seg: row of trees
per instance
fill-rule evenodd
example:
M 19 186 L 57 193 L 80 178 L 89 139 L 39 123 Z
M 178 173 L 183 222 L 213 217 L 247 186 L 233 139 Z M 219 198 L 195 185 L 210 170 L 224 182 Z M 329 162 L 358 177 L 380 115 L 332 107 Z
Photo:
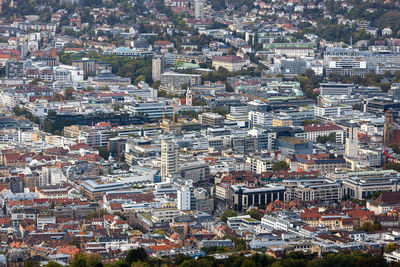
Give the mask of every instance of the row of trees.
M 14 107 L 13 112 L 18 116 L 23 116 L 29 120 L 37 124 L 40 124 L 41 122 L 40 118 L 34 115 L 26 109 L 24 108 L 18 107 Z
M 149 257 L 143 248 L 139 248 L 134 250 L 130 250 L 125 257 L 112 264 L 108 263 L 103 265 L 102 259 L 99 255 L 93 254 L 88 255 L 84 254 L 75 255 L 69 267 L 101 267 L 105 265 L 111 267 L 135 267 L 166 266 L 173 267 L 177 266 L 182 267 L 218 267 L 222 266 L 241 267 L 267 267 L 265 266 L 278 267 L 282 266 L 289 267 L 323 267 L 327 266 L 350 267 L 366 266 L 373 267 L 400 266 L 400 263 L 392 263 L 388 264 L 384 259 L 382 255 L 374 255 L 367 253 L 358 252 L 330 253 L 326 254 L 321 257 L 317 257 L 317 254 L 307 254 L 300 252 L 292 252 L 280 259 L 273 258 L 264 253 L 256 253 L 246 257 L 242 254 L 233 254 L 224 259 L 216 259 L 209 256 L 205 256 L 195 259 L 187 255 L 180 254 L 172 258 L 165 258 L 161 259 Z M 62 267 L 58 263 L 51 262 L 45 267 Z M 25 265 L 30 267 L 39 266 L 31 262 L 27 262 Z M 206 249 L 210 252 L 214 249 Z M 224 252 L 222 248 L 219 252 Z M 389 249 L 394 248 L 391 245 Z
M 123 77 L 127 77 L 131 78 L 132 82 L 138 82 L 141 80 L 143 80 L 150 84 L 152 83 L 152 62 L 151 57 L 138 58 L 124 57 L 120 57 L 116 55 L 104 55 L 100 54 L 97 50 L 90 50 L 88 54 L 82 53 L 78 54 L 74 54 L 59 52 L 60 62 L 64 64 L 71 65 L 73 60 L 77 60 L 83 57 L 88 57 L 95 60 L 105 62 L 110 64 L 112 68 L 112 72 L 117 75 Z

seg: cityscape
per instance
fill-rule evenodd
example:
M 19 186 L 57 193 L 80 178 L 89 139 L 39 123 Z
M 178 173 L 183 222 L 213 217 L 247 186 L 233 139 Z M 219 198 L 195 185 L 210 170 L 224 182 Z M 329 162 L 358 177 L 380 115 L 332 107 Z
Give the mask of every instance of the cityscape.
M 0 267 L 217 267 L 226 266 L 239 267 L 400 266 L 400 0 L 33 0 L 0 0 Z

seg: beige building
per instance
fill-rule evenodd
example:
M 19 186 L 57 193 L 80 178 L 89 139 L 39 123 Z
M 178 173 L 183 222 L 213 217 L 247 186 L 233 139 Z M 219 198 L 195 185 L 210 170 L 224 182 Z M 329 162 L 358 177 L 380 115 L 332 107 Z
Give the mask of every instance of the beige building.
M 273 163 L 270 158 L 263 158 L 259 156 L 249 156 L 248 158 L 247 156 L 246 162 L 249 163 L 251 170 L 254 173 L 260 174 L 265 172 L 272 171 Z
M 272 121 L 272 127 L 290 126 L 289 127 L 293 126 L 293 122 L 291 118 L 287 116 L 274 116 L 274 117 Z
M 169 140 L 162 140 L 161 147 L 161 177 L 164 182 L 165 180 L 168 176 L 176 174 L 178 172 L 177 145 L 173 142 Z
M 212 66 L 217 70 L 221 67 L 225 68 L 226 69 L 231 72 L 235 72 L 243 69 L 243 68 L 247 63 L 245 59 L 241 57 L 237 56 L 217 56 L 213 59 L 212 64 Z
M 307 57 L 309 56 L 314 57 L 314 50 L 313 48 L 299 47 L 276 47 L 275 50 L 275 55 L 285 56 L 290 57 L 297 57 L 295 58 L 303 57 Z

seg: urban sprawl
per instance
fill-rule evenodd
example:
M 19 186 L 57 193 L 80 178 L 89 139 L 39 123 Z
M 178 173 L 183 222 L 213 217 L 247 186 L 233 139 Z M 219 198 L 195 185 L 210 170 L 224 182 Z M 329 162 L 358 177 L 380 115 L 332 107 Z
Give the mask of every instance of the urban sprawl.
M 36 0 L 0 0 L 0 266 L 25 267 L 123 267 L 178 266 L 182 267 L 345 266 L 400 266 L 400 0 Z

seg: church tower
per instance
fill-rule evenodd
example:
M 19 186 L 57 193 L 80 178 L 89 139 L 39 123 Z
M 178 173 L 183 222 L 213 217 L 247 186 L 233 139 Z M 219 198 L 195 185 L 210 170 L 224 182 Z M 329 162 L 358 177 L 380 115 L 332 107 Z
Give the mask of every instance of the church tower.
M 385 113 L 384 133 L 384 146 L 389 146 L 394 133 L 393 118 L 393 113 L 389 108 Z
M 188 88 L 186 94 L 186 105 L 188 106 L 192 106 L 193 102 L 193 95 L 190 88 Z

